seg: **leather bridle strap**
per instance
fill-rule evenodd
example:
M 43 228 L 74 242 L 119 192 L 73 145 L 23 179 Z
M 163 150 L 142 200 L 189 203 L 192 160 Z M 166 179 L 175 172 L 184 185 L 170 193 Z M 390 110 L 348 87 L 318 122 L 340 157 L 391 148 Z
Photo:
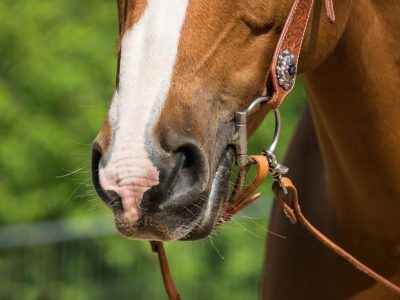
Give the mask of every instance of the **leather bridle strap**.
M 281 182 L 275 182 L 273 185 L 273 189 L 276 199 L 282 203 L 284 211 L 293 224 L 298 221 L 316 238 L 325 246 L 344 259 L 353 266 L 373 279 L 377 282 L 382 284 L 395 293 L 400 296 L 400 287 L 385 278 L 361 262 L 341 247 L 339 246 L 312 225 L 302 212 L 299 204 L 297 190 L 290 179 L 286 177 L 282 177 Z M 287 193 L 284 192 L 283 185 L 287 188 Z
M 167 292 L 168 296 L 170 300 L 181 300 L 181 298 L 178 292 L 169 268 L 168 262 L 165 251 L 163 245 L 163 243 L 159 241 L 152 241 L 150 242 L 152 249 L 153 252 L 157 253 L 159 260 L 160 267 L 166 292 Z
M 273 92 L 272 99 L 268 101 L 268 106 L 273 109 L 274 109 L 280 106 L 286 96 L 290 93 L 294 86 L 297 72 L 297 67 L 305 33 L 308 26 L 307 26 L 311 13 L 314 2 L 314 0 L 295 0 L 292 6 L 284 26 L 274 53 L 267 80 L 271 80 L 274 91 L 269 91 L 265 90 L 263 94 L 271 94 Z M 335 21 L 335 17 L 332 0 L 325 0 L 325 8 L 328 19 L 331 23 Z

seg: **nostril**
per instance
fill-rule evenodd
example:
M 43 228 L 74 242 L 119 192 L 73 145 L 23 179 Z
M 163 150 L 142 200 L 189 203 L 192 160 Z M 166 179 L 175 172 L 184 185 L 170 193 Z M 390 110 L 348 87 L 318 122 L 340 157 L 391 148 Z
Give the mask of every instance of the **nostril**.
M 101 160 L 102 154 L 99 147 L 97 143 L 93 143 L 92 150 L 92 162 L 91 166 L 92 180 L 95 190 L 99 197 L 110 207 L 115 210 L 123 210 L 122 202 L 120 196 L 116 191 L 110 190 L 105 190 L 101 187 L 100 183 L 99 172 L 99 165 Z
M 92 146 L 92 153 L 91 168 L 92 182 L 96 192 L 101 199 L 106 203 L 110 203 L 110 198 L 107 192 L 103 189 L 102 188 L 100 184 L 99 173 L 99 165 L 102 155 L 99 145 L 95 142 L 94 142 Z
M 181 191 L 187 190 L 187 186 L 193 188 L 201 183 L 205 180 L 202 180 L 206 172 L 205 167 L 206 165 L 203 152 L 200 147 L 193 143 L 188 143 L 183 145 L 182 145 L 175 151 L 175 155 L 179 157 L 179 161 L 175 176 L 177 177 L 175 183 L 181 186 Z
M 190 141 L 181 144 L 173 151 L 172 159 L 164 165 L 169 167 L 160 168 L 160 184 L 145 192 L 140 208 L 143 210 L 155 210 L 168 207 L 176 209 L 189 205 L 198 197 L 199 193 L 203 191 L 206 184 L 208 171 L 204 150 L 194 142 Z
M 102 155 L 98 148 L 97 144 L 93 142 L 92 149 L 91 169 L 92 180 L 93 184 L 96 189 L 96 192 L 99 187 L 100 187 L 99 178 L 99 166 L 100 160 Z
M 194 157 L 193 159 L 192 151 L 188 148 L 181 148 L 180 151 L 182 156 L 181 161 L 181 166 L 183 169 L 188 168 L 190 168 L 194 163 Z
M 180 167 L 183 169 L 193 169 L 200 166 L 201 164 L 201 151 L 195 146 L 197 145 L 190 144 L 186 144 L 182 146 L 180 146 L 175 153 L 181 156 L 181 163 Z

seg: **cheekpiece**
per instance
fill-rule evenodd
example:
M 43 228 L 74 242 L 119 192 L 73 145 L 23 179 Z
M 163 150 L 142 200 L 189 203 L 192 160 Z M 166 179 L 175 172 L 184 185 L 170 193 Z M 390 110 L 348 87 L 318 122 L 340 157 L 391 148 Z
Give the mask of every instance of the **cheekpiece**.
M 276 73 L 279 85 L 286 90 L 290 90 L 293 87 L 295 80 L 297 69 L 297 63 L 294 56 L 292 52 L 291 53 L 288 49 L 284 49 L 278 57 L 276 69 Z

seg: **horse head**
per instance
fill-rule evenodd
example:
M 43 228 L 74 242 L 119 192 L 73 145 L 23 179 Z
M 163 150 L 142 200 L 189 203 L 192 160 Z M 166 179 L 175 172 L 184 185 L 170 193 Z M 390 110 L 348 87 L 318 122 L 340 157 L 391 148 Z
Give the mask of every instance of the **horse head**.
M 227 197 L 231 166 L 234 160 L 234 148 L 230 144 L 235 131 L 234 112 L 242 110 L 249 105 L 254 98 L 262 93 L 269 80 L 265 78 L 280 34 L 291 5 L 292 0 L 274 1 L 248 0 L 239 1 L 171 0 L 167 1 L 145 0 L 119 0 L 119 48 L 116 87 L 109 111 L 103 126 L 93 144 L 92 169 L 93 180 L 96 190 L 105 203 L 113 210 L 116 225 L 120 232 L 131 238 L 161 240 L 196 239 L 206 237 L 216 225 Z M 314 68 L 329 55 L 341 34 L 343 22 L 338 22 L 332 27 L 323 15 L 324 9 L 320 0 L 316 5 L 304 42 L 299 72 L 303 72 Z M 265 107 L 249 120 L 249 134 L 257 127 L 269 109 Z M 339 6 L 337 10 L 339 17 L 342 10 Z

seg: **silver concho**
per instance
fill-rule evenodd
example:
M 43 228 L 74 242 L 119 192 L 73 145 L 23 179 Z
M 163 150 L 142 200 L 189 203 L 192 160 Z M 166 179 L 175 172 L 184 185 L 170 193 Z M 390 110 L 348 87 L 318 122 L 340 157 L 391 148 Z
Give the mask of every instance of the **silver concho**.
M 287 90 L 291 89 L 294 83 L 295 78 L 297 70 L 297 64 L 294 56 L 288 49 L 284 49 L 278 57 L 277 65 L 276 69 L 276 73 L 278 80 L 279 85 L 286 90 Z

